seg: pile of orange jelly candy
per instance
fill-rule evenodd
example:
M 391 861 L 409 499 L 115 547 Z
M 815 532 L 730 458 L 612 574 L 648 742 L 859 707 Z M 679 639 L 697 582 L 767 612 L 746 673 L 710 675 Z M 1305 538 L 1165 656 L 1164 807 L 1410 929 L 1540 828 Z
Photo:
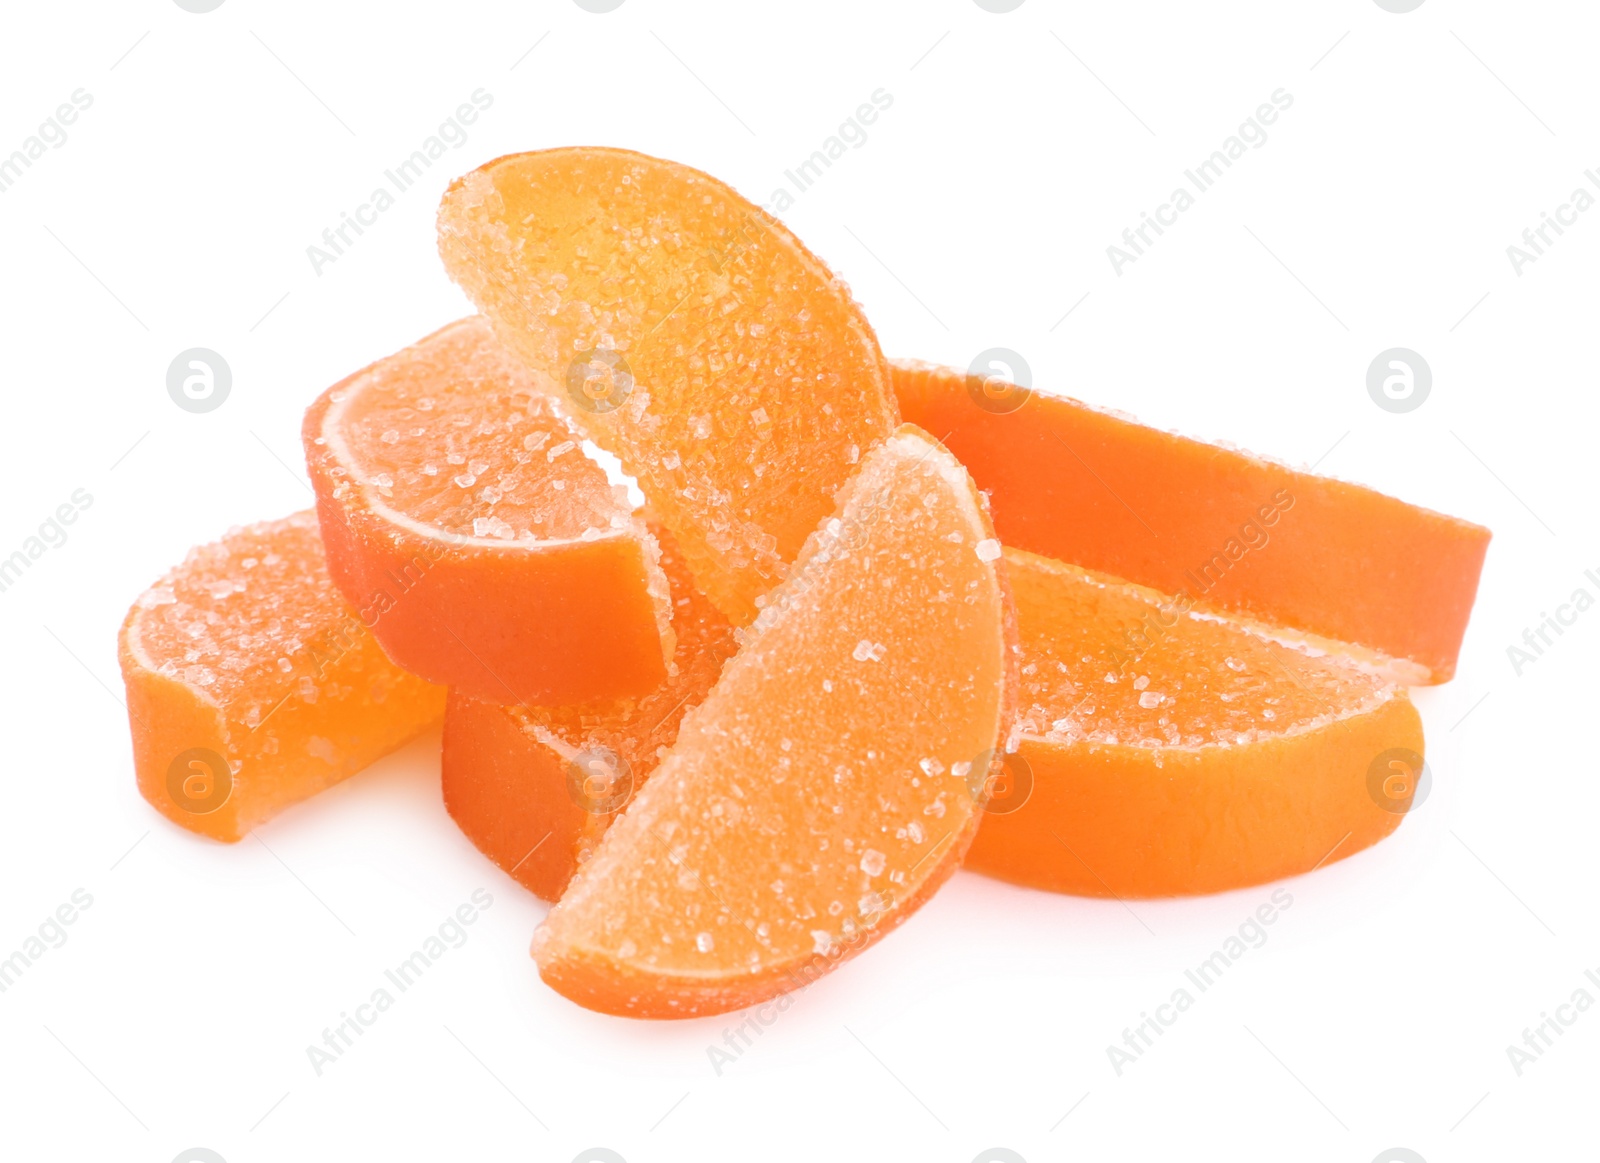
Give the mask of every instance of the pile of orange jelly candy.
M 119 636 L 139 787 L 150 804 L 187 830 L 230 842 L 442 721 L 442 798 L 463 833 L 507 874 L 554 905 L 532 941 L 540 976 L 563 995 L 596 1011 L 660 1019 L 730 1011 L 800 988 L 882 938 L 962 866 L 1039 890 L 1124 898 L 1217 892 L 1306 872 L 1393 832 L 1418 793 L 1424 736 L 1406 687 L 1452 676 L 1490 532 L 1365 489 L 1157 430 L 1073 400 L 918 362 L 889 362 L 846 286 L 781 223 L 705 173 L 633 152 L 572 147 L 503 157 L 455 181 L 438 211 L 439 254 L 479 310 L 332 386 L 305 413 L 303 441 L 317 509 L 234 530 L 191 555 L 134 602 Z M 615 457 L 646 499 L 635 506 L 598 454 Z

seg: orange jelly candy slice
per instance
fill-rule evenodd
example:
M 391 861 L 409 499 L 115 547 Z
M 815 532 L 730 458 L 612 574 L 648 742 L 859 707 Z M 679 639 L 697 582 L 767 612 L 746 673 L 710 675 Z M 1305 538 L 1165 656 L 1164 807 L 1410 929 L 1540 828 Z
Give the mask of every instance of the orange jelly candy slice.
M 234 842 L 287 807 L 350 776 L 435 723 L 444 710 L 445 691 L 394 666 L 343 600 L 328 573 L 314 513 L 308 512 L 230 531 L 222 540 L 199 547 L 135 602 L 121 628 L 118 651 L 126 688 L 139 790 L 148 802 L 181 826 L 216 839 Z
M 647 693 L 661 683 L 672 646 L 666 586 L 654 540 L 598 464 L 586 456 L 577 435 L 496 342 L 486 321 L 474 316 L 454 323 L 330 388 L 306 411 L 303 436 L 332 576 L 392 659 L 424 678 L 498 702 L 564 703 Z
M 869 449 L 889 435 L 898 422 L 888 368 L 869 324 L 845 287 L 785 226 L 717 180 L 686 166 L 614 149 L 571 148 L 504 156 L 452 184 L 439 210 L 439 249 L 448 270 L 535 374 L 539 386 L 559 397 L 594 442 L 619 457 L 677 541 L 701 590 L 738 625 L 755 617 L 758 597 L 773 586 Z
M 685 718 L 674 745 L 625 813 L 609 830 L 535 937 L 534 950 L 544 980 L 571 999 L 600 1012 L 661 1018 L 725 1012 L 799 988 L 873 943 L 917 908 L 954 870 L 976 829 L 980 809 L 971 787 L 982 787 L 1009 727 L 1016 655 L 999 551 L 979 496 L 957 460 L 909 426 L 866 457 L 859 476 L 840 493 L 838 513 L 816 532 L 703 703 Z
M 676 652 L 668 679 L 643 698 L 566 707 L 502 706 L 451 691 L 445 716 L 442 765 L 444 803 L 457 824 L 482 852 L 527 888 L 547 900 L 556 900 L 600 837 L 675 740 L 684 714 L 704 699 L 736 646 L 734 628 L 694 587 L 668 536 L 661 532 L 662 562 L 672 589 Z
M 1020 748 L 1007 762 L 965 867 L 1024 885 L 1092 896 L 1145 897 L 1223 891 L 1305 872 L 1373 844 L 1390 833 L 1412 805 L 1423 767 L 1421 722 L 1405 691 L 1348 658 L 1315 654 L 1258 625 L 1196 612 L 1185 600 L 1016 550 L 1005 551 L 1022 640 Z
M 1442 682 L 1452 677 L 1491 533 L 1485 528 L 1401 502 L 1367 488 L 1295 470 L 1240 452 L 1159 431 L 1067 398 L 1030 392 L 1000 380 L 919 363 L 895 362 L 894 386 L 906 419 L 942 437 L 991 497 L 995 524 L 1006 545 L 1082 565 L 1221 609 L 1397 658 L 1396 676 L 1412 682 Z

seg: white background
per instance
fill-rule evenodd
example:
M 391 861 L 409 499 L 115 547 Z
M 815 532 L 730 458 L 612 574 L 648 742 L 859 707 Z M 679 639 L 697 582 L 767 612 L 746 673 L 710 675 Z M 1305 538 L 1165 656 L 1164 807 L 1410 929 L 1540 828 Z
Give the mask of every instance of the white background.
M 1594 511 L 1596 212 L 1516 275 L 1505 249 L 1600 167 L 1592 5 L 1433 0 L 1402 16 L 1367 1 L 1024 5 L 1001 16 L 965 0 L 774 5 L 633 0 L 602 16 L 563 0 L 404 3 L 235 0 L 197 16 L 167 0 L 7 3 L 0 33 L 0 153 L 8 153 L 78 87 L 95 99 L 69 135 L 0 196 L 3 556 L 78 487 L 95 503 L 0 601 L 6 769 L 0 832 L 0 957 L 81 887 L 95 903 L 0 1001 L 0 1157 L 164 1162 L 198 1144 L 235 1163 L 383 1158 L 568 1160 L 592 1145 L 648 1160 L 970 1159 L 997 1145 L 1028 1159 L 1368 1161 L 1399 1145 L 1434 1163 L 1592 1153 L 1600 1007 L 1518 1077 L 1505 1050 L 1599 970 L 1594 722 L 1597 611 L 1518 677 L 1506 648 L 1600 567 Z M 1122 904 L 1029 893 L 964 873 L 893 938 L 807 992 L 719 1077 L 706 1054 L 738 1017 L 651 1025 L 588 1014 L 542 986 L 525 949 L 544 908 L 476 854 L 441 809 L 434 736 L 228 848 L 169 826 L 136 796 L 113 644 L 127 603 L 195 542 L 308 505 L 297 438 L 301 411 L 326 385 L 468 310 L 434 254 L 433 209 L 447 179 L 503 152 L 581 142 L 628 146 L 704 167 L 761 202 L 878 87 L 894 106 L 784 217 L 856 290 L 889 353 L 962 364 L 992 345 L 1022 352 L 1038 385 L 1340 475 L 1491 526 L 1496 533 L 1457 679 L 1420 693 L 1434 792 L 1386 843 L 1287 884 L 1294 904 L 1251 953 L 1119 1078 L 1105 1053 L 1267 898 L 1266 888 L 1195 900 Z M 480 86 L 495 102 L 456 149 L 320 277 L 304 251 Z M 305 1052 L 478 887 L 495 902 L 456 949 L 319 1078 Z M 1104 251 L 1280 86 L 1295 104 L 1156 246 L 1117 276 Z M 233 395 L 213 414 L 186 414 L 165 393 L 167 363 L 190 346 L 215 348 L 233 367 Z M 1417 349 L 1434 369 L 1433 395 L 1415 413 L 1390 415 L 1366 395 L 1367 363 L 1395 344 Z

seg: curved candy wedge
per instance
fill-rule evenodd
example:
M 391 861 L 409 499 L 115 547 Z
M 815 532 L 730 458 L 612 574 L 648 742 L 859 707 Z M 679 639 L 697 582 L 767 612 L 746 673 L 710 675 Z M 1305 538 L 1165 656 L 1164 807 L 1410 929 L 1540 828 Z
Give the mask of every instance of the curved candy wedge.
M 984 786 L 1010 727 L 1015 641 L 998 544 L 965 469 L 946 451 L 909 425 L 867 457 L 859 475 L 840 495 L 839 511 L 811 540 L 704 702 L 684 720 L 673 747 L 543 924 L 533 944 L 542 977 L 557 990 L 592 1010 L 642 1017 L 685 1017 L 737 1009 L 803 986 L 873 943 L 915 910 L 953 871 L 971 840 L 981 809 L 972 789 Z
M 199 547 L 136 601 L 120 630 L 119 645 L 140 792 L 153 806 L 188 830 L 231 843 L 287 807 L 348 777 L 435 723 L 444 710 L 445 691 L 402 670 L 389 660 L 341 597 L 328 574 L 313 512 L 232 530 L 222 540 Z
M 667 534 L 656 532 L 662 546 L 662 563 L 672 587 L 676 649 L 671 673 L 657 689 L 639 698 L 563 707 L 491 704 L 452 690 L 447 705 L 443 735 L 442 782 L 445 805 L 458 826 L 479 849 L 517 881 L 544 899 L 558 900 L 572 876 L 676 739 L 682 717 L 705 698 L 736 646 L 734 629 L 693 585 Z
M 1419 716 L 1403 689 L 1349 658 L 1319 654 L 1280 640 L 1266 627 L 1199 613 L 1185 600 L 1019 551 L 1005 551 L 1022 637 L 1021 747 L 1007 763 L 965 867 L 1021 884 L 1083 895 L 1137 897 L 1218 892 L 1303 873 L 1376 843 L 1393 831 L 1413 804 L 1422 769 L 1423 734 Z
M 1075 563 L 1175 595 L 1186 594 L 1197 603 L 1385 655 L 1396 677 L 1408 682 L 1443 682 L 1452 677 L 1491 534 L 1483 527 L 1401 502 L 1371 489 L 1289 468 L 1245 453 L 1164 432 L 1064 397 L 1033 393 L 997 379 L 910 361 L 894 362 L 894 384 L 905 419 L 941 435 L 991 498 L 996 526 L 1006 545 Z
M 483 318 L 456 321 L 399 354 L 381 360 L 325 392 L 305 413 L 303 438 L 332 576 L 392 659 L 424 678 L 494 702 L 563 703 L 644 694 L 662 682 L 671 653 L 670 617 L 656 543 L 601 467 L 584 454 L 580 437 L 555 413 L 524 370 L 499 347 Z
M 505 156 L 455 181 L 438 210 L 439 249 L 447 269 L 534 373 L 538 387 L 560 398 L 594 443 L 618 456 L 678 543 L 701 590 L 738 625 L 754 619 L 757 598 L 773 586 L 866 453 L 899 423 L 886 364 L 873 331 L 846 287 L 782 224 L 709 175 L 675 163 L 616 149 L 567 148 Z

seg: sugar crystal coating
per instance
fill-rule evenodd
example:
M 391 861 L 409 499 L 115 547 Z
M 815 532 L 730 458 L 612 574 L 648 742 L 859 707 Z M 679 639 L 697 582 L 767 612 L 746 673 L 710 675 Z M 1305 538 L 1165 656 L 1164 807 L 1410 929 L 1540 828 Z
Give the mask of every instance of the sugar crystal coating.
M 425 526 L 460 536 L 518 540 L 579 538 L 589 528 L 611 529 L 632 521 L 624 488 L 610 485 L 602 468 L 584 455 L 572 429 L 518 363 L 495 343 L 483 319 L 467 320 L 439 341 L 416 346 L 408 359 L 383 361 L 337 399 L 334 421 L 347 473 L 334 484 L 334 496 L 341 499 L 367 481 L 391 509 Z
M 675 655 L 667 678 L 654 690 L 637 698 L 565 706 L 493 705 L 453 692 L 446 713 L 443 752 L 443 787 L 446 806 L 467 837 L 518 881 L 545 899 L 556 900 L 630 796 L 642 786 L 676 738 L 683 716 L 703 700 L 736 647 L 734 628 L 696 589 L 670 536 L 658 529 L 663 568 L 671 585 Z M 619 802 L 572 796 L 571 766 L 590 756 L 604 756 L 627 785 L 616 789 Z
M 455 182 L 439 212 L 439 247 L 447 268 L 532 370 L 539 388 L 559 398 L 594 441 L 619 457 L 678 541 L 702 590 L 739 625 L 754 617 L 757 597 L 777 582 L 864 452 L 887 436 L 898 421 L 887 368 L 872 331 L 843 284 L 779 222 L 704 173 L 639 154 L 607 149 L 560 149 L 501 158 Z
M 1366 713 L 1395 694 L 1394 685 L 1374 670 L 1275 639 L 1252 623 L 1198 612 L 1180 599 L 1070 565 L 1011 550 L 1024 654 L 1019 721 L 1025 734 L 1054 742 L 1085 742 L 1156 748 L 1242 745 L 1320 726 L 1335 717 Z M 1161 689 L 1152 687 L 1152 674 L 1160 674 Z
M 953 868 L 977 823 L 978 803 L 966 780 L 926 776 L 918 762 L 935 756 L 943 769 L 983 757 L 986 772 L 1009 724 L 1013 658 L 1001 562 L 983 562 L 973 549 L 992 534 L 978 496 L 958 463 L 923 434 L 907 429 L 864 457 L 859 477 L 841 494 L 838 519 L 824 523 L 803 550 L 789 579 L 772 595 L 705 702 L 686 717 L 673 747 L 622 819 L 612 826 L 536 938 L 535 952 L 545 979 L 583 1004 L 613 1012 L 669 1016 L 720 1012 L 798 985 L 870 944 L 917 906 Z M 862 640 L 894 642 L 881 659 L 854 651 Z
M 1442 682 L 1452 675 L 1490 539 L 1489 530 L 1354 485 L 1150 427 L 1120 414 L 1041 390 L 1006 393 L 1007 407 L 993 408 L 992 383 L 963 370 L 895 360 L 891 377 L 904 418 L 941 436 L 991 498 L 998 533 L 1007 546 L 1078 564 L 1175 594 L 1187 593 L 1211 610 L 1276 624 L 1338 643 L 1342 653 L 1359 644 L 1403 682 Z
M 588 457 L 577 434 L 498 343 L 484 318 L 470 316 L 364 369 L 324 393 L 307 411 L 302 434 L 327 549 L 330 574 L 394 660 L 416 673 L 481 699 L 556 704 L 640 695 L 659 685 L 672 654 L 672 634 L 667 589 L 655 540 L 598 463 Z
M 435 722 L 443 711 L 444 692 L 390 663 L 328 575 L 314 513 L 307 512 L 232 530 L 218 541 L 198 547 L 135 602 L 121 630 L 120 649 L 141 791 L 151 803 L 187 828 L 232 841 L 285 807 L 345 778 Z M 203 811 L 170 793 L 169 771 L 180 755 L 201 748 L 226 760 L 225 801 Z
M 1390 760 L 1420 763 L 1423 741 L 1420 719 L 1405 692 L 1391 684 L 1385 663 L 1316 649 L 1290 632 L 1195 610 L 1191 601 L 1009 548 L 1004 554 L 1016 599 L 1021 640 L 1019 746 L 1002 803 L 992 802 L 965 866 L 1028 886 L 1120 898 L 1223 891 L 1310 871 L 1375 843 L 1394 830 L 1404 812 L 1382 803 L 1371 776 Z

